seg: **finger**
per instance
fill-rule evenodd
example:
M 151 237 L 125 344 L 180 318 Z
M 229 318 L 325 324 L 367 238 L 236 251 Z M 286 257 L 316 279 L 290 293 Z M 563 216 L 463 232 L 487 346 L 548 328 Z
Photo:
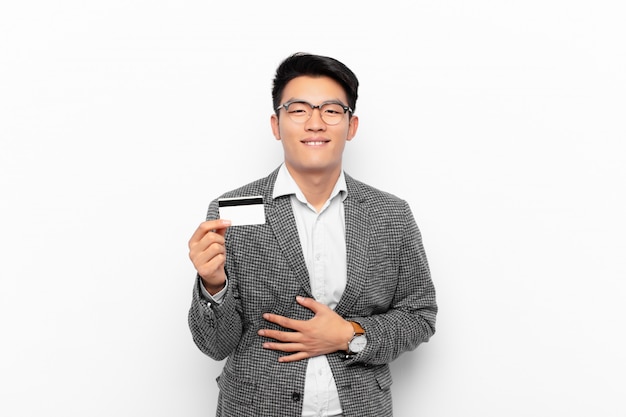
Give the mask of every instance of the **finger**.
M 303 350 L 303 346 L 301 344 L 293 343 L 284 343 L 264 342 L 262 346 L 264 349 L 271 350 L 280 351 L 289 353 L 300 352 Z
M 270 313 L 263 314 L 263 318 L 268 321 L 278 325 L 284 328 L 299 331 L 301 327 L 298 325 L 302 322 L 292 319 L 282 316 Z
M 217 228 L 215 229 L 215 233 L 219 234 L 221 236 L 225 236 L 226 231 L 231 224 L 231 221 L 226 219 L 220 219 L 220 223 L 222 227 Z
M 320 310 L 328 306 L 319 302 L 312 298 L 303 297 L 301 296 L 297 296 L 296 299 L 297 302 L 304 307 L 312 311 L 317 314 Z
M 194 261 L 194 265 L 199 275 L 205 279 L 219 273 L 221 274 L 225 264 L 226 258 L 223 254 L 219 254 L 206 261 Z
M 221 235 L 215 232 L 209 232 L 198 242 L 192 246 L 192 250 L 201 251 L 211 250 L 212 251 L 225 251 L 225 238 Z
M 258 331 L 258 335 L 285 343 L 287 342 L 291 343 L 300 341 L 300 334 L 295 332 L 287 332 L 276 330 L 266 329 L 262 329 Z
M 278 361 L 282 363 L 294 362 L 297 361 L 309 358 L 311 356 L 304 352 L 298 352 L 298 353 L 286 356 L 279 357 Z
M 217 233 L 210 231 L 202 237 L 201 241 L 194 242 L 190 242 L 189 252 L 189 256 L 194 263 L 194 264 L 203 263 L 207 261 L 218 254 L 225 254 L 225 238 Z
M 223 236 L 226 230 L 230 226 L 231 222 L 228 220 L 222 219 L 212 220 L 206 221 L 200 224 L 192 236 L 189 241 L 190 248 L 192 244 L 200 241 L 207 233 L 211 232 L 215 232 Z
M 267 342 L 263 344 L 263 348 L 269 350 L 279 351 L 287 353 L 294 353 L 287 356 L 282 356 L 278 358 L 279 362 L 293 362 L 309 358 L 312 356 L 303 350 L 303 346 L 299 344 L 284 344 Z
M 226 251 L 222 237 L 215 234 L 214 232 L 205 236 L 206 240 L 204 239 L 191 247 L 189 252 L 189 256 L 195 266 L 201 265 L 220 255 L 225 255 Z

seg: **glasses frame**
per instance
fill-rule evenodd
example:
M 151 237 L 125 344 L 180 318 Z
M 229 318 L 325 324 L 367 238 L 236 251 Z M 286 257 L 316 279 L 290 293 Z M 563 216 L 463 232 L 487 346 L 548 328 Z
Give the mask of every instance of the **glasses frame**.
M 339 101 L 327 101 L 322 103 L 318 105 L 314 105 L 304 100 L 292 100 L 284 103 L 277 107 L 275 111 L 279 111 L 283 107 L 289 116 L 289 106 L 296 103 L 305 104 L 311 107 L 311 112 L 306 120 L 300 121 L 295 121 L 290 115 L 289 117 L 293 122 L 298 123 L 306 123 L 312 116 L 314 110 L 319 109 L 320 113 L 320 117 L 325 124 L 330 125 L 336 125 L 340 123 L 343 118 L 337 121 L 337 123 L 329 123 L 324 119 L 323 114 L 321 110 L 322 107 L 329 104 L 335 104 L 341 106 L 344 112 L 343 115 L 348 113 L 353 114 L 353 110 L 348 106 Z

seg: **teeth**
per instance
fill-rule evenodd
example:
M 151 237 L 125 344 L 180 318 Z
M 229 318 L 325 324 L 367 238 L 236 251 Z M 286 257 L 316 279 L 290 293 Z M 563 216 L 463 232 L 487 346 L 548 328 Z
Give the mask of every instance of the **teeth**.
M 325 143 L 324 141 L 311 141 L 307 142 L 304 142 L 308 145 L 321 145 Z

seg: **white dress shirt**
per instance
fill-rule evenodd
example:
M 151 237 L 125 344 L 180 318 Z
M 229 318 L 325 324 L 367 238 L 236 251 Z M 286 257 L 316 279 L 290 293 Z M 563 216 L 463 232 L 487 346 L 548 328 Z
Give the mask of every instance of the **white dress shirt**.
M 338 303 L 345 289 L 347 278 L 347 267 L 345 233 L 345 219 L 343 201 L 348 194 L 343 170 L 329 198 L 319 212 L 309 203 L 284 164 L 280 168 L 274 187 L 273 199 L 289 194 L 303 253 L 309 274 L 313 297 L 318 301 L 334 309 Z M 304 392 L 302 417 L 340 416 L 342 411 L 334 378 L 326 356 L 317 356 L 308 360 Z M 203 295 L 220 303 L 226 292 L 226 288 L 212 296 L 202 287 Z

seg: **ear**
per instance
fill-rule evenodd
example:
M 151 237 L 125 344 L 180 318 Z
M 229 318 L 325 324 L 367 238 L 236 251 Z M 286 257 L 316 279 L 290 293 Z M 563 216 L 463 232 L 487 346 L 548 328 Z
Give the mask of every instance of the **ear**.
M 350 119 L 348 133 L 346 139 L 347 141 L 351 141 L 355 136 L 358 129 L 358 125 L 359 121 L 358 116 L 352 116 Z
M 281 140 L 280 135 L 280 130 L 278 117 L 276 114 L 272 114 L 270 119 L 272 131 L 275 138 L 280 141 Z

